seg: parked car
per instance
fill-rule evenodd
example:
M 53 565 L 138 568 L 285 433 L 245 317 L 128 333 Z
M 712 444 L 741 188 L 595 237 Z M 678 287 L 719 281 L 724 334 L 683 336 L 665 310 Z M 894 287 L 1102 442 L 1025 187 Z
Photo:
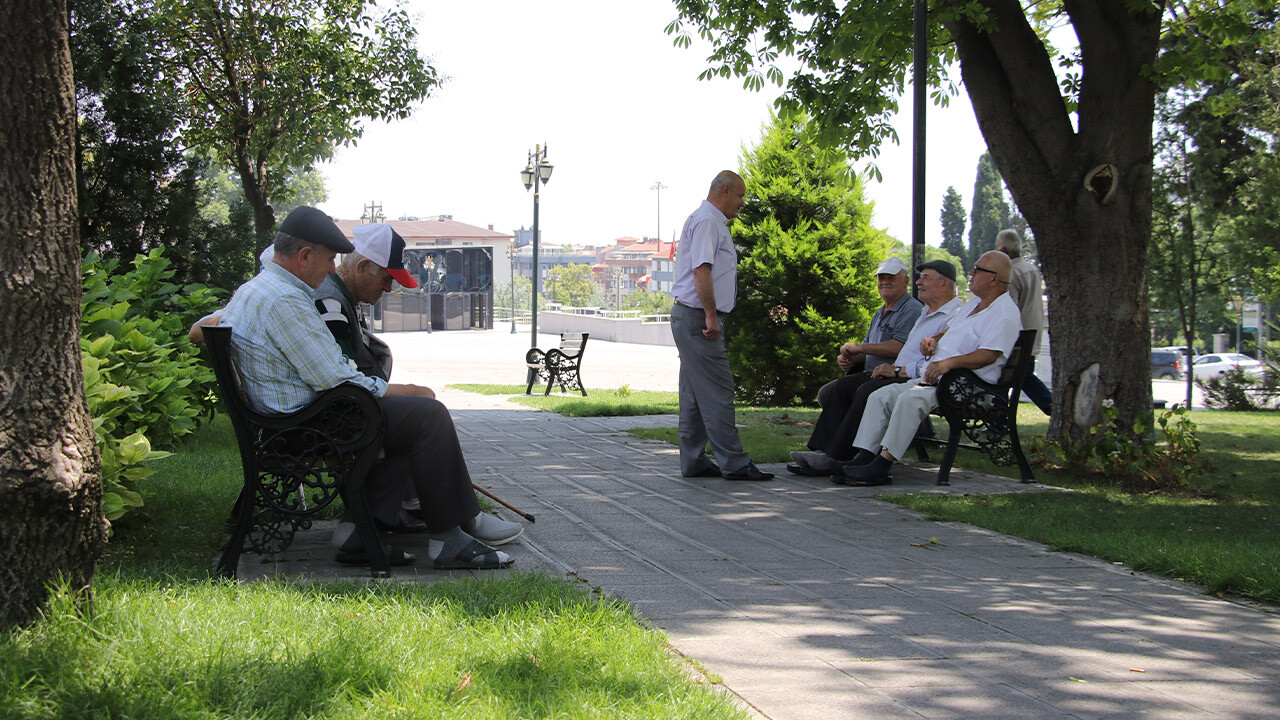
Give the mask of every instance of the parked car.
M 1176 352 L 1187 356 L 1187 346 L 1164 346 L 1162 347 L 1153 347 L 1152 351 L 1163 351 Z M 1191 355 L 1194 359 L 1202 354 L 1201 350 L 1193 347 L 1191 350 Z
M 1151 369 L 1153 378 L 1171 380 L 1182 379 L 1185 365 L 1182 355 L 1175 351 L 1157 349 L 1151 352 Z
M 1213 353 L 1200 356 L 1196 358 L 1192 366 L 1195 379 L 1200 380 L 1207 380 L 1225 373 L 1230 370 L 1238 368 L 1255 377 L 1260 378 L 1264 375 L 1265 369 L 1264 364 L 1243 354 L 1235 353 Z

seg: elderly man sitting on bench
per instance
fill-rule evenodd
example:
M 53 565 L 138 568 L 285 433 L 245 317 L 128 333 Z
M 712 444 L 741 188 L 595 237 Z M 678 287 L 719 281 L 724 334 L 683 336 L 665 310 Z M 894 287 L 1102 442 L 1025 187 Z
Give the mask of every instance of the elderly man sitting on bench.
M 853 444 L 861 450 L 854 464 L 845 468 L 846 485 L 871 486 L 891 484 L 890 468 L 907 450 L 921 423 L 936 406 L 936 383 L 947 371 L 957 368 L 973 369 L 982 380 L 996 383 L 1021 330 L 1021 313 L 1006 292 L 1010 274 L 1010 259 L 1002 252 L 992 251 L 982 255 L 972 268 L 969 289 L 977 297 L 960 308 L 939 336 L 925 338 L 921 343 L 921 351 L 930 361 L 921 377 L 912 382 L 885 386 L 871 394 Z
M 274 257 L 257 276 L 239 288 L 221 315 L 221 324 L 232 327 L 231 352 L 243 376 L 245 392 L 253 408 L 264 413 L 291 413 L 309 404 L 323 391 L 347 382 L 362 386 L 378 397 L 386 418 L 383 446 L 387 458 L 370 472 L 366 488 L 376 519 L 395 525 L 406 484 L 412 482 L 423 502 L 429 534 L 428 551 L 434 567 L 480 569 L 506 567 L 513 558 L 477 540 L 460 526 L 475 524 L 480 512 L 451 417 L 430 388 L 408 384 L 391 384 L 382 378 L 361 373 L 351 366 L 313 304 L 313 292 L 334 270 L 336 252 L 352 253 L 355 249 L 329 217 L 316 208 L 298 207 L 287 216 L 274 240 Z M 368 554 L 354 535 L 338 552 L 338 562 L 368 563 Z M 387 547 L 391 564 L 408 564 L 416 559 L 402 550 Z M 380 265 L 375 273 L 366 268 L 366 274 L 386 288 L 391 278 Z M 385 508 L 389 514 L 377 518 L 378 508 Z

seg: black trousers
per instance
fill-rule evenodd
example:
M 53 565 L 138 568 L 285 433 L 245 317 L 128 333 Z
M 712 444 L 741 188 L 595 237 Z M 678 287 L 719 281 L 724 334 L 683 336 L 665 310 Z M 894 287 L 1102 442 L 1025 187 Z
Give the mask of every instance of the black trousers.
M 407 487 L 410 483 L 417 492 L 429 531 L 440 532 L 450 529 L 477 515 L 480 511 L 453 422 L 446 407 L 437 400 L 423 397 L 384 397 L 379 400 L 384 412 L 386 427 L 383 444 L 386 457 L 371 470 L 366 483 L 366 493 L 373 516 L 384 523 L 395 524 Z
M 863 371 L 846 375 L 824 385 L 818 392 L 818 402 L 822 409 L 808 443 L 809 449 L 823 452 L 833 459 L 840 461 L 851 460 L 856 453 L 853 444 L 870 394 L 885 386 L 907 381 L 900 378 L 872 378 L 869 372 Z

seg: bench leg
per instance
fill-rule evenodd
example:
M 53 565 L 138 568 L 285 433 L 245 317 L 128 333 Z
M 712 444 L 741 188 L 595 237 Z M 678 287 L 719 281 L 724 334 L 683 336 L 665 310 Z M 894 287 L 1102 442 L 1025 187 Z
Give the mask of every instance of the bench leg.
M 227 579 L 237 578 L 238 563 L 252 520 L 257 491 L 257 481 L 245 483 L 233 508 L 233 526 L 228 541 L 214 569 L 216 577 Z
M 580 369 L 575 367 L 574 376 L 575 382 L 583 397 L 587 397 L 587 391 L 585 390 L 585 386 L 582 382 L 580 376 Z
M 536 371 L 531 368 L 528 371 L 527 379 L 526 396 L 531 394 L 532 387 L 536 378 Z
M 1033 473 L 1020 445 L 1019 435 L 1017 431 L 1016 424 L 1012 424 L 1010 430 L 1010 439 L 1015 459 L 1019 468 L 1021 478 L 1020 483 L 1031 483 L 1035 482 Z
M 390 577 L 390 566 L 380 537 L 377 532 L 365 497 L 363 480 L 355 482 L 345 482 L 340 489 L 341 496 L 346 507 L 350 513 L 356 527 L 356 531 L 369 557 L 371 576 L 377 578 Z
M 957 454 L 961 431 L 960 427 L 952 425 L 950 429 L 948 441 L 945 449 L 943 458 L 939 470 L 936 484 L 940 486 L 950 486 L 949 473 L 954 463 Z

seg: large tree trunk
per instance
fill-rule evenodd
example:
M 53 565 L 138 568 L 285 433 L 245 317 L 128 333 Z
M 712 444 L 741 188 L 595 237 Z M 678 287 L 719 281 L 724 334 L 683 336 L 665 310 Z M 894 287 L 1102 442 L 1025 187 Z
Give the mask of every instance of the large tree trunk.
M 85 400 L 79 348 L 81 291 L 74 168 L 75 107 L 65 0 L 6 0 L 0 4 L 0 508 L 0 624 L 29 621 L 45 602 L 49 582 L 63 579 L 88 602 L 91 576 L 105 541 L 106 525 L 102 512 L 98 454 Z
M 1095 422 L 1104 399 L 1116 402 L 1121 428 L 1129 429 L 1136 418 L 1151 413 L 1151 395 L 1146 278 L 1146 257 L 1151 225 L 1152 128 L 1155 88 L 1147 78 L 1147 68 L 1155 62 L 1160 28 L 1159 7 L 1132 14 L 1127 3 L 1110 0 L 1063 0 L 1079 38 L 1083 60 L 1077 130 L 1073 127 L 1048 55 L 1028 24 L 1017 0 L 987 0 L 998 28 L 990 34 L 962 21 L 945 23 L 957 46 L 964 82 L 992 156 L 1035 235 L 1049 298 L 1054 407 L 1049 436 L 1065 432 L 1076 437 Z M 1095 169 L 1111 166 L 1088 182 Z

